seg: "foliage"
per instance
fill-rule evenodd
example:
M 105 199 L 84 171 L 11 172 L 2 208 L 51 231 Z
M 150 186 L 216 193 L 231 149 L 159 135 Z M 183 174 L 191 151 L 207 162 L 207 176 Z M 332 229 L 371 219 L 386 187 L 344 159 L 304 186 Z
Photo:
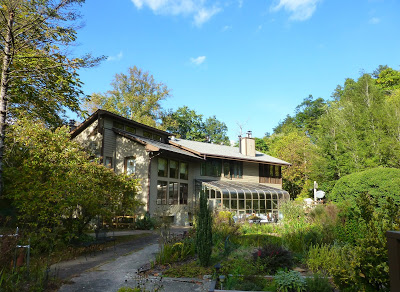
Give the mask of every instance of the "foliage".
M 12 202 L 17 211 L 18 222 L 32 234 L 32 240 L 45 248 L 49 248 L 48 244 L 62 236 L 65 242 L 80 234 L 94 216 L 103 216 L 107 217 L 122 211 L 134 212 L 139 203 L 136 198 L 138 181 L 125 175 L 117 175 L 112 171 L 97 163 L 89 161 L 89 155 L 75 142 L 70 140 L 69 131 L 65 126 L 52 131 L 46 128 L 42 123 L 22 119 L 11 127 L 7 140 L 6 166 L 4 171 L 6 195 Z
M 277 289 L 277 291 L 282 292 L 297 292 L 306 291 L 306 283 L 303 277 L 301 276 L 299 272 L 295 271 L 287 271 L 289 272 L 282 271 L 278 271 L 275 276 L 274 279 Z
M 347 289 L 354 288 L 354 291 L 361 291 L 360 287 L 356 282 L 356 276 L 354 268 L 359 262 L 355 249 L 350 245 L 331 245 L 324 244 L 320 245 L 317 245 L 310 247 L 307 260 L 308 267 L 314 272 L 320 271 L 332 276 L 336 285 L 342 290 Z
M 320 273 L 314 273 L 312 277 L 308 277 L 304 280 L 306 280 L 307 291 L 314 292 L 332 292 L 333 288 L 329 280 Z
M 152 126 L 155 126 L 161 114 L 161 106 L 160 102 L 170 96 L 170 90 L 162 83 L 157 83 L 152 75 L 135 66 L 130 68 L 128 75 L 121 73 L 116 75 L 111 85 L 113 89 L 105 93 L 94 93 L 89 100 L 85 102 L 83 106 L 87 109 L 89 113 L 93 113 L 98 109 L 102 109 L 107 110 L 144 124 Z
M 194 261 L 189 261 L 191 262 L 180 264 L 174 265 L 167 270 L 163 272 L 163 275 L 169 277 L 198 278 L 202 278 L 203 276 L 208 274 L 208 275 L 212 274 L 212 268 L 210 267 L 204 267 L 200 266 Z
M 139 230 L 151 230 L 155 229 L 158 224 L 157 220 L 156 219 L 149 216 L 147 212 L 146 215 L 141 218 L 135 220 L 135 228 Z
M 195 244 L 194 239 L 190 238 L 185 238 L 184 240 L 173 243 L 167 243 L 163 244 L 159 252 L 156 257 L 156 263 L 163 265 L 174 263 L 172 262 L 182 261 L 190 257 L 194 256 L 195 252 Z
M 206 195 L 204 191 L 200 192 L 199 208 L 196 220 L 196 248 L 200 263 L 204 267 L 209 265 L 211 257 L 212 249 L 212 218 L 211 211 L 208 206 L 208 200 Z
M 314 99 L 312 95 L 310 95 L 304 99 L 302 103 L 296 107 L 295 111 L 295 115 L 293 117 L 289 115 L 285 118 L 285 120 L 279 123 L 278 126 L 273 129 L 275 134 L 283 133 L 285 128 L 293 126 L 298 129 L 300 129 L 311 137 L 317 127 L 319 118 L 324 112 L 326 104 L 325 100 L 321 98 Z
M 183 139 L 219 144 L 230 145 L 229 138 L 227 135 L 228 130 L 226 124 L 217 120 L 216 116 L 208 117 L 204 123 L 203 119 L 203 115 L 199 114 L 185 106 L 184 106 L 177 109 L 175 112 L 171 110 L 164 112 L 162 118 L 162 127 L 168 131 L 175 134 L 179 137 Z
M 335 284 L 342 288 L 351 289 L 351 287 L 361 287 L 367 291 L 388 291 L 390 287 L 387 249 L 386 244 L 386 232 L 389 230 L 400 230 L 400 212 L 397 207 L 392 198 L 388 197 L 386 203 L 378 209 L 378 201 L 365 193 L 361 193 L 357 199 L 358 209 L 350 208 L 347 214 L 351 214 L 353 220 L 349 223 L 346 221 L 340 221 L 338 223 L 345 234 L 351 234 L 339 237 L 340 240 L 350 242 L 342 246 L 338 245 L 331 246 L 325 245 L 312 247 L 309 251 L 308 264 L 312 270 L 324 270 L 334 277 Z M 354 225 L 358 222 L 358 226 Z
M 400 179 L 400 169 L 386 168 L 379 167 L 355 173 L 345 176 L 338 180 L 331 192 L 327 196 L 328 199 L 335 202 L 340 203 L 346 202 L 351 206 L 357 207 L 356 202 L 356 198 L 361 194 L 367 192 L 373 199 L 377 199 L 378 205 L 377 207 L 384 205 L 387 197 L 391 197 L 398 206 L 400 203 Z
M 292 126 L 285 126 L 280 134 L 274 134 L 268 138 L 268 145 L 269 149 L 268 154 L 286 161 L 290 162 L 292 166 L 283 166 L 282 170 L 283 188 L 289 192 L 292 198 L 296 198 L 298 196 L 309 197 L 310 193 L 309 188 L 310 175 L 312 170 L 312 163 L 315 159 L 316 154 L 316 150 L 315 146 L 305 132 Z
M 293 264 L 293 257 L 290 251 L 283 247 L 278 245 L 272 244 L 267 244 L 257 251 L 253 252 L 253 260 L 260 272 L 270 274 L 276 273 L 280 269 L 288 269 L 292 268 Z
M 38 1 L 1 0 L 0 35 L 1 61 L 8 65 L 0 69 L 4 78 L 4 89 L 10 104 L 9 110 L 12 117 L 17 118 L 28 115 L 38 118 L 54 126 L 60 126 L 63 120 L 66 109 L 80 114 L 80 102 L 83 96 L 81 88 L 82 83 L 79 79 L 77 72 L 80 68 L 95 66 L 105 57 L 96 58 L 86 55 L 79 58 L 69 57 L 66 48 L 74 44 L 77 38 L 77 28 L 76 21 L 81 17 L 76 8 L 82 4 L 85 0 L 76 0 L 68 1 L 62 0 L 52 1 L 48 0 Z M 2 101 L 5 96 L 1 96 Z
M 0 291 L 13 292 L 36 292 L 45 291 L 51 285 L 49 277 L 47 268 L 42 264 L 44 263 L 31 263 L 29 271 L 26 266 L 21 267 L 11 270 L 7 270 L 4 266 L 0 271 Z

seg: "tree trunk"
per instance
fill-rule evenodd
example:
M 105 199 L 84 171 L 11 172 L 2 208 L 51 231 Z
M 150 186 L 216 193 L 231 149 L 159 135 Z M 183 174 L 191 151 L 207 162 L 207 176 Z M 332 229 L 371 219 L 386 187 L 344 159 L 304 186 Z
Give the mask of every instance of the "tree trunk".
M 1 75 L 0 88 L 0 197 L 3 193 L 3 162 L 5 135 L 8 97 L 10 65 L 12 61 L 12 50 L 13 46 L 12 39 L 12 34 L 13 20 L 14 14 L 11 12 L 9 15 L 6 38 L 5 41 L 3 62 Z

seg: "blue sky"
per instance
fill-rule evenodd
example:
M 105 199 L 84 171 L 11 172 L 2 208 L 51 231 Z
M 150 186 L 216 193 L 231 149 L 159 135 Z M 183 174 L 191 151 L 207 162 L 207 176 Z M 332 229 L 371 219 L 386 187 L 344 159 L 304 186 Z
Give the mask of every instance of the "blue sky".
M 394 0 L 236 0 L 217 1 L 195 0 L 87 0 L 81 10 L 85 24 L 78 32 L 78 45 L 72 49 L 77 54 L 88 52 L 98 55 L 105 55 L 109 58 L 97 67 L 80 71 L 81 80 L 85 83 L 83 89 L 86 94 L 97 92 L 103 93 L 110 89 L 110 85 L 116 73 L 127 73 L 128 68 L 135 65 L 151 73 L 156 81 L 166 84 L 172 91 L 172 96 L 162 103 L 163 107 L 175 109 L 185 105 L 206 117 L 214 115 L 228 126 L 230 139 L 235 139 L 239 133 L 239 125 L 243 126 L 243 131 L 252 130 L 254 136 L 259 137 L 270 131 L 288 114 L 292 114 L 295 108 L 308 94 L 328 99 L 338 84 L 343 84 L 346 77 L 358 78 L 362 72 L 372 72 L 381 64 L 400 70 L 400 40 L 399 36 L 400 22 L 400 1 Z

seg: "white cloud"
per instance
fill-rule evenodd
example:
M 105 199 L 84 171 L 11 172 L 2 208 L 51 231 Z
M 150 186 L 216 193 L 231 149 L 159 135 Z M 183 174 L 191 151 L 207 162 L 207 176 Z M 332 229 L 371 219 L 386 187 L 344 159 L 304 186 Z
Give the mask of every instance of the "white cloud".
M 372 17 L 369 21 L 370 24 L 376 24 L 380 23 L 381 20 L 380 19 L 376 17 Z
M 107 59 L 107 61 L 118 61 L 122 59 L 123 57 L 123 53 L 121 50 L 117 55 L 111 56 L 110 55 Z
M 271 9 L 274 12 L 278 11 L 282 9 L 289 12 L 291 14 L 290 16 L 290 20 L 292 20 L 303 21 L 308 19 L 312 16 L 316 9 L 317 4 L 323 0 L 278 0 L 277 4 L 272 6 Z
M 190 58 L 191 63 L 198 66 L 199 65 L 200 65 L 206 60 L 206 56 L 200 56 L 196 58 Z
M 225 32 L 232 29 L 232 26 L 226 25 L 220 30 L 223 32 Z
M 215 15 L 221 11 L 222 9 L 216 5 L 207 5 L 208 0 L 131 0 L 134 5 L 139 9 L 141 9 L 146 6 L 152 10 L 154 14 L 171 15 L 178 15 L 189 16 L 193 17 L 193 21 L 196 26 L 200 26 L 212 18 Z

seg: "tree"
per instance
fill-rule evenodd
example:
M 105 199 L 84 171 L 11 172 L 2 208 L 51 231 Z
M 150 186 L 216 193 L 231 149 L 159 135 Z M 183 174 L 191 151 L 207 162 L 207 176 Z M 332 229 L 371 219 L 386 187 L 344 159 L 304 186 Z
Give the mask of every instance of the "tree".
M 78 143 L 70 140 L 69 129 L 65 126 L 52 131 L 46 128 L 42 122 L 23 119 L 9 128 L 10 132 L 7 136 L 7 143 L 4 174 L 5 180 L 5 195 L 16 208 L 18 223 L 31 232 L 36 240 L 48 239 L 51 235 L 60 236 L 67 240 L 82 233 L 86 225 L 96 216 L 111 216 L 127 210 L 132 214 L 140 204 L 136 198 L 137 190 L 139 186 L 138 180 L 124 175 L 118 175 L 95 161 L 91 162 L 88 155 Z
M 203 115 L 199 114 L 185 106 L 184 106 L 177 109 L 175 112 L 171 110 L 164 112 L 162 119 L 162 127 L 166 130 L 174 134 L 183 139 L 219 144 L 229 145 L 230 143 L 227 134 L 228 129 L 225 123 L 218 120 L 215 115 L 211 117 L 207 118 L 205 122 L 203 120 Z
M 287 117 L 274 128 L 274 133 L 281 133 L 286 126 L 292 125 L 306 132 L 311 138 L 317 126 L 317 122 L 320 116 L 324 113 L 326 104 L 325 100 L 321 98 L 314 99 L 312 95 L 310 95 L 304 99 L 302 103 L 296 107 L 294 116 L 287 115 Z
M 301 130 L 292 125 L 283 128 L 282 133 L 278 134 L 274 134 L 268 138 L 267 142 L 268 146 L 268 154 L 278 157 L 291 163 L 291 166 L 282 168 L 283 188 L 289 192 L 292 198 L 300 197 L 308 197 L 310 184 L 310 177 L 312 170 L 314 160 L 315 161 L 317 154 L 315 145 L 311 141 L 309 137 Z
M 135 66 L 129 69 L 129 74 L 116 74 L 115 78 L 111 84 L 113 89 L 103 94 L 99 93 L 92 94 L 91 98 L 85 102 L 83 106 L 90 114 L 99 109 L 107 110 L 144 124 L 152 126 L 156 126 L 158 120 L 161 116 L 161 107 L 160 102 L 170 96 L 170 90 L 162 83 L 157 83 L 152 75 Z
M 14 0 L 0 0 L 0 54 L 2 61 L 0 87 L 0 194 L 2 190 L 2 166 L 6 123 L 8 114 L 15 118 L 25 115 L 29 115 L 41 118 L 49 124 L 58 125 L 62 124 L 62 116 L 67 108 L 75 112 L 80 112 L 79 105 L 82 92 L 80 88 L 81 83 L 76 72 L 79 68 L 96 65 L 102 58 L 93 58 L 89 55 L 79 58 L 68 58 L 65 49 L 76 40 L 76 30 L 72 24 L 79 16 L 73 9 L 76 4 L 81 4 L 85 0 L 44 0 L 36 1 Z
M 203 190 L 200 194 L 199 210 L 197 214 L 196 229 L 196 247 L 199 259 L 201 265 L 205 267 L 209 265 L 211 257 L 212 249 L 212 218 L 211 211 L 208 206 L 208 200 L 206 195 Z

